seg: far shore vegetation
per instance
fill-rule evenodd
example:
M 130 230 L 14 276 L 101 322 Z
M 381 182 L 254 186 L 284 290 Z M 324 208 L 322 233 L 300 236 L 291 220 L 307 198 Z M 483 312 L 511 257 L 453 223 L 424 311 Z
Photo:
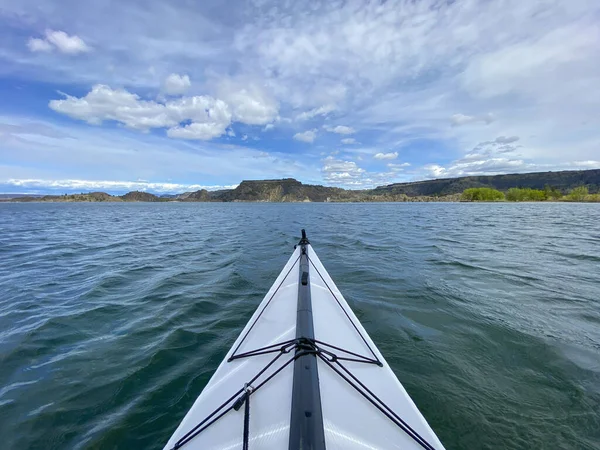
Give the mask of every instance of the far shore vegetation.
M 600 194 L 589 194 L 587 186 L 580 186 L 572 189 L 565 195 L 557 189 L 547 185 L 543 190 L 527 188 L 511 188 L 505 193 L 496 189 L 484 187 L 478 188 L 469 188 L 464 190 L 461 196 L 461 201 L 466 202 L 496 202 L 500 201 L 523 202 L 557 201 L 570 202 L 600 202 Z

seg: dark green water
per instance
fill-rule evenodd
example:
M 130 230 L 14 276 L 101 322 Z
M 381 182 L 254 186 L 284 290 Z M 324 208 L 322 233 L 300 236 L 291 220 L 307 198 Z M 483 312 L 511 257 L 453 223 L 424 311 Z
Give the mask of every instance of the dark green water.
M 585 204 L 0 204 L 0 447 L 4 449 L 135 449 L 160 449 L 183 417 L 287 260 L 303 226 L 307 229 L 315 250 L 399 378 L 448 449 L 600 449 L 600 206 Z

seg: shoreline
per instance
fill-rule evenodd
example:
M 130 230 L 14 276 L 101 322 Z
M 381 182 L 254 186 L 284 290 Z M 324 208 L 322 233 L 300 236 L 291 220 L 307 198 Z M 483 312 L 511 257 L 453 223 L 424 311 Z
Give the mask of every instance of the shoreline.
M 363 203 L 460 203 L 464 204 L 477 203 L 510 204 L 532 204 L 555 203 L 562 203 L 566 204 L 573 203 L 600 203 L 600 200 L 573 200 L 565 199 L 534 201 L 530 200 L 524 201 L 496 200 L 462 200 L 435 198 L 412 197 L 407 200 L 388 200 L 384 199 L 370 200 L 336 200 L 322 201 L 300 200 L 283 200 L 279 201 L 263 200 L 239 200 L 227 201 L 211 200 L 207 201 L 197 200 L 161 200 L 157 201 L 149 200 L 104 200 L 100 201 L 96 200 L 39 200 L 0 199 L 0 204 L 33 203 L 33 204 L 62 203 L 110 203 L 114 204 L 121 203 L 213 203 L 217 204 L 238 203 L 271 203 L 275 204 L 280 203 L 333 203 L 337 204 L 348 203 L 356 204 Z

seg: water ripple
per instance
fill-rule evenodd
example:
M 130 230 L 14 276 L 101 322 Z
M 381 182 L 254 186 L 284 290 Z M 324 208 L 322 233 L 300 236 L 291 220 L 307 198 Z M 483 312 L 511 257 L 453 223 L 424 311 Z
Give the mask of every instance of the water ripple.
M 0 204 L 0 431 L 4 448 L 162 448 L 284 265 L 303 226 L 330 273 L 416 403 L 449 449 L 600 448 L 600 287 L 597 268 L 600 261 L 600 210 L 594 205 L 558 204 L 166 204 Z

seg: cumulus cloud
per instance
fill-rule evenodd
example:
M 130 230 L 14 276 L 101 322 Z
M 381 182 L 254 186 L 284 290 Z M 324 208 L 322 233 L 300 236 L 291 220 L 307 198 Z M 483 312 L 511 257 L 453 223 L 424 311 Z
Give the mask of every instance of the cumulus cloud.
M 474 123 L 481 122 L 489 125 L 491 123 L 494 121 L 494 116 L 490 113 L 479 116 L 473 116 L 461 114 L 454 114 L 450 119 L 452 126 L 459 126 Z
M 91 49 L 78 35 L 69 35 L 63 31 L 46 30 L 45 35 L 45 39 L 35 38 L 29 38 L 27 45 L 31 52 L 48 52 L 56 49 L 62 53 L 74 55 L 91 51 Z
M 389 160 L 396 159 L 398 156 L 398 152 L 381 153 L 380 151 L 380 153 L 376 153 L 374 156 L 375 159 L 382 160 Z
M 346 126 L 339 125 L 339 126 L 332 127 L 325 125 L 323 127 L 326 131 L 339 134 L 346 135 L 352 134 L 356 132 L 353 128 Z
M 366 171 L 358 166 L 354 161 L 342 160 L 337 159 L 333 156 L 330 156 L 324 159 L 324 164 L 321 170 L 324 180 L 328 183 L 350 185 L 363 185 L 361 180 Z
M 312 129 L 314 130 L 308 130 L 304 132 L 300 132 L 295 134 L 293 137 L 294 139 L 302 142 L 311 143 L 316 139 L 317 135 L 316 129 Z
M 48 52 L 52 51 L 54 47 L 47 41 L 43 39 L 35 38 L 30 38 L 27 43 L 29 50 L 33 52 Z
M 94 85 L 89 93 L 80 98 L 68 95 L 63 99 L 50 101 L 49 105 L 51 109 L 77 119 L 98 125 L 105 121 L 114 121 L 122 123 L 127 127 L 144 131 L 154 128 L 169 128 L 167 135 L 174 138 L 208 140 L 222 135 L 233 121 L 251 125 L 267 125 L 278 117 L 278 104 L 258 87 L 251 85 L 246 87 L 228 82 L 223 82 L 219 90 L 223 99 L 210 96 L 202 96 L 182 97 L 161 102 L 150 100 L 142 100 L 139 96 L 124 89 L 114 89 L 109 86 L 100 84 Z M 181 94 L 190 85 L 189 77 L 172 74 L 166 80 L 164 88 L 168 94 Z
M 57 48 L 60 52 L 70 54 L 75 54 L 89 52 L 91 49 L 79 36 L 75 35 L 70 36 L 63 31 L 50 31 L 52 30 L 46 32 L 46 39 Z
M 341 143 L 348 145 L 357 143 L 356 139 L 352 138 L 345 138 L 341 140 Z
M 172 73 L 165 79 L 164 84 L 164 91 L 169 95 L 179 95 L 183 94 L 191 87 L 191 83 L 190 79 L 188 75 L 181 75 L 174 73 Z
M 230 103 L 210 96 L 183 97 L 162 102 L 141 99 L 138 95 L 123 89 L 113 89 L 108 86 L 99 84 L 92 87 L 91 91 L 82 98 L 66 95 L 64 99 L 50 101 L 49 105 L 51 109 L 77 119 L 98 125 L 105 121 L 116 121 L 130 128 L 146 131 L 153 128 L 169 128 L 167 135 L 174 138 L 208 140 L 222 135 L 233 121 L 254 125 L 264 124 L 273 120 L 277 114 L 277 105 L 267 98 L 260 91 L 253 88 L 226 91 L 224 95 Z M 189 77 L 174 74 L 168 78 L 165 87 L 170 94 L 182 93 L 184 88 L 189 85 Z
M 233 120 L 241 122 L 250 125 L 265 125 L 271 122 L 277 118 L 279 110 L 278 102 L 274 98 L 266 89 L 252 82 L 245 82 L 241 80 L 224 79 L 219 84 L 217 91 L 218 97 L 228 103 L 231 107 L 233 115 Z
M 144 129 L 156 127 L 173 126 L 178 123 L 175 119 L 168 116 L 164 105 L 151 101 L 143 101 L 138 96 L 123 89 L 113 89 L 105 85 L 95 85 L 86 96 L 79 98 L 68 95 L 63 99 L 49 101 L 49 107 L 54 110 L 76 119 L 84 120 L 92 124 L 100 124 L 106 120 L 112 120 L 120 122 L 131 128 Z
M 86 96 L 79 98 L 67 95 L 62 100 L 52 100 L 49 105 L 51 109 L 77 119 L 86 121 L 91 124 L 99 125 L 104 121 L 115 121 L 121 123 L 130 128 L 144 131 L 154 128 L 170 128 L 166 134 L 170 137 L 207 140 L 224 134 L 232 119 L 232 115 L 228 105 L 221 100 L 206 96 L 198 96 L 182 98 L 162 103 L 151 101 L 141 100 L 139 96 L 122 89 L 114 89 L 104 85 L 95 85 Z M 180 127 L 180 122 L 191 121 L 191 123 Z

